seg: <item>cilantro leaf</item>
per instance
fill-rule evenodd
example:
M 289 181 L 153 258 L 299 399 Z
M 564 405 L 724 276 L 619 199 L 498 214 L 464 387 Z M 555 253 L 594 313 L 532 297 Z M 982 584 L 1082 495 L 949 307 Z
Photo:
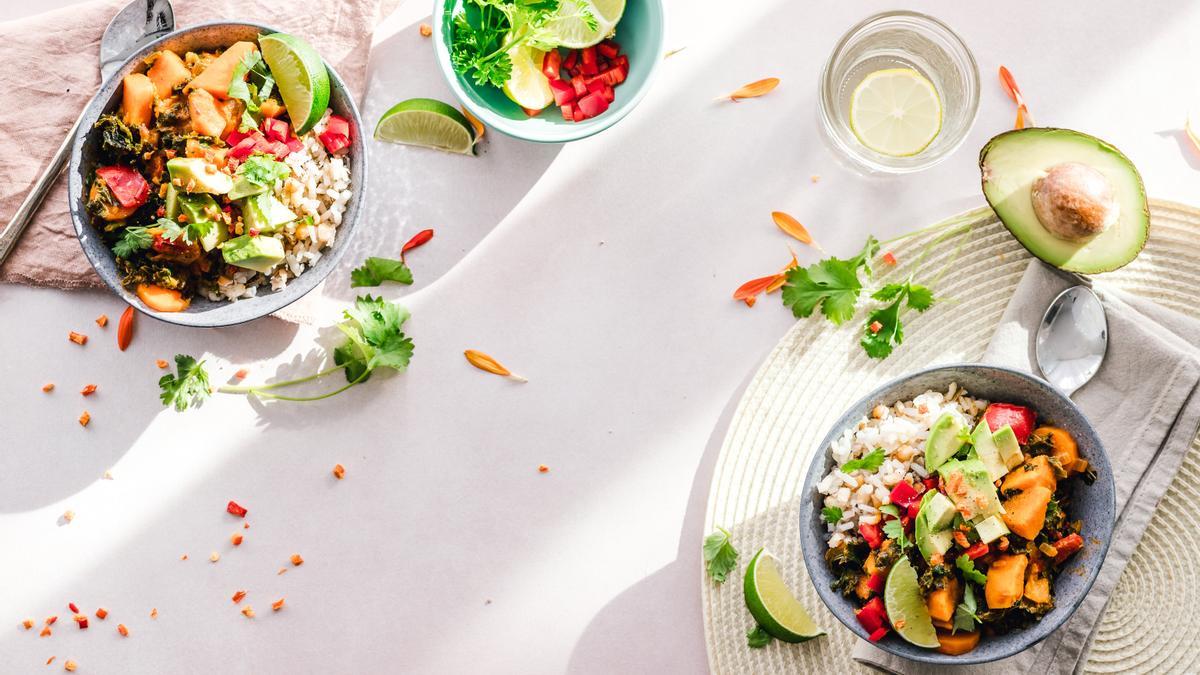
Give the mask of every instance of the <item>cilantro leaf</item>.
M 986 575 L 976 570 L 973 560 L 965 553 L 957 558 L 955 563 L 958 569 L 962 572 L 965 579 L 981 585 L 985 584 L 987 580 Z
M 885 458 L 885 454 L 883 448 L 877 448 L 860 458 L 848 461 L 840 467 L 841 472 L 848 474 L 856 470 L 876 471 L 882 464 Z
M 928 309 L 934 302 L 934 296 L 932 291 L 929 287 L 917 284 L 908 283 L 907 307 L 923 312 Z
M 208 375 L 203 366 L 203 362 L 197 362 L 195 358 L 189 355 L 177 354 L 174 359 L 176 364 L 176 373 L 164 375 L 159 381 L 160 398 L 164 405 L 172 406 L 181 413 L 189 407 L 199 407 L 210 394 Z
M 953 627 L 954 631 L 960 630 L 973 631 L 976 623 L 983 623 L 976 614 L 977 608 L 977 603 L 972 584 L 965 584 L 964 589 L 963 602 L 958 605 L 953 617 Z
M 898 519 L 893 518 L 883 524 L 882 530 L 887 537 L 895 540 L 901 551 L 905 550 L 910 545 L 905 534 L 903 523 Z
M 399 372 L 406 369 L 414 350 L 413 342 L 400 329 L 409 316 L 408 311 L 398 305 L 367 295 L 356 298 L 355 306 L 343 312 L 346 320 L 336 326 L 347 336 L 348 341 L 334 350 L 335 365 L 346 365 L 345 375 L 348 381 L 354 383 L 365 381 L 375 368 L 389 368 Z
M 859 254 L 847 260 L 832 257 L 805 268 L 792 268 L 787 274 L 787 282 L 783 288 L 782 299 L 784 305 L 790 307 L 797 318 L 809 317 L 819 305 L 823 315 L 835 325 L 840 325 L 854 316 L 856 304 L 863 288 L 859 275 L 860 268 L 870 277 L 870 259 L 878 249 L 878 242 L 870 236 Z
M 888 302 L 893 300 L 905 291 L 905 284 L 888 284 L 878 289 L 871 297 L 884 302 Z
M 263 187 L 272 188 L 277 184 L 290 176 L 292 172 L 291 168 L 283 162 L 277 161 L 271 156 L 259 153 L 251 156 L 239 165 L 236 174 L 253 183 Z
M 709 576 L 719 583 L 723 583 L 726 579 L 728 574 L 736 567 L 738 552 L 731 543 L 731 535 L 727 530 L 717 527 L 718 531 L 711 534 L 706 537 L 703 544 L 703 555 Z
M 760 626 L 756 625 L 747 632 L 747 642 L 749 647 L 756 649 L 765 647 L 775 639 Z
M 890 304 L 869 313 L 865 322 L 863 335 L 859 343 L 871 358 L 881 359 L 890 355 L 894 348 L 903 341 L 903 326 L 899 319 L 899 315 L 902 307 L 903 297 L 899 297 Z
M 115 243 L 112 248 L 115 256 L 119 258 L 128 258 L 138 251 L 149 248 L 153 242 L 153 236 L 148 231 L 147 227 L 131 226 L 125 228 L 122 234 L 122 238 Z
M 896 504 L 886 504 L 879 507 L 879 512 L 890 515 L 896 518 L 900 518 L 900 511 Z
M 257 127 L 261 119 L 260 105 L 262 101 L 269 96 L 274 86 L 274 78 L 270 73 L 259 51 L 255 50 L 244 56 L 234 68 L 227 92 L 228 98 L 240 100 L 244 105 L 244 109 L 238 130 L 244 131 Z
M 833 524 L 838 522 L 843 517 L 843 510 L 838 507 L 824 507 L 822 510 L 822 516 L 827 523 Z
M 408 285 L 413 284 L 413 277 L 411 271 L 402 261 L 376 257 L 368 257 L 362 266 L 351 271 L 351 287 L 372 287 L 381 285 L 385 281 L 392 281 Z

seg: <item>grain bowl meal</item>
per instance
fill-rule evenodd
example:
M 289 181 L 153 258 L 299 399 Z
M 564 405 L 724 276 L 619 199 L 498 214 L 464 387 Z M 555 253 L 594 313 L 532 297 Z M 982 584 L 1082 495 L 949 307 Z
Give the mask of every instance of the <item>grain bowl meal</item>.
M 155 311 L 182 312 L 193 298 L 234 301 L 281 289 L 312 266 L 334 242 L 354 189 L 347 154 L 352 138 L 351 123 L 329 110 L 329 74 L 313 47 L 293 36 L 277 33 L 236 42 L 221 50 L 179 53 L 166 49 L 153 52 L 144 60 L 144 69 L 122 78 L 119 109 L 100 117 L 90 132 L 98 137 L 97 166 L 85 179 L 87 216 L 114 254 L 121 283 Z
M 926 391 L 912 399 L 879 406 L 835 439 L 830 449 L 835 466 L 818 482 L 828 537 L 825 559 L 833 575 L 833 588 L 856 602 L 855 616 L 874 642 L 893 631 L 914 645 L 954 655 L 972 651 L 983 637 L 1011 632 L 1033 624 L 1055 607 L 1055 580 L 1061 565 L 1084 546 L 1084 523 L 1072 518 L 1069 482 L 1093 483 L 1096 476 L 1068 431 L 1037 420 L 1038 412 L 1026 406 L 980 400 L 951 383 L 947 391 Z

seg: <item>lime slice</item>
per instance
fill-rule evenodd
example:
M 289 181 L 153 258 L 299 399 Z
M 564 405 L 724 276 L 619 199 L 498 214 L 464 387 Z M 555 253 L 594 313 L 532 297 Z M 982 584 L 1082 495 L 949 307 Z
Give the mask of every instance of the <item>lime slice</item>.
M 610 35 L 622 17 L 625 7 L 625 0 L 563 0 L 555 18 L 548 22 L 539 34 L 539 41 L 555 43 L 566 48 L 576 49 L 595 45 Z M 590 17 L 595 22 L 589 22 Z
M 893 627 L 899 635 L 912 644 L 927 648 L 937 648 L 940 644 L 924 599 L 920 591 L 916 572 L 907 558 L 903 557 L 892 568 L 887 577 L 884 594 L 884 602 L 888 617 Z
M 760 626 L 774 638 L 787 642 L 802 642 L 824 634 L 816 625 L 803 607 L 788 588 L 782 577 L 777 560 L 764 549 L 760 549 L 748 565 L 744 578 L 744 592 L 747 608 Z
M 895 68 L 872 72 L 854 89 L 850 105 L 850 124 L 852 132 L 864 146 L 881 154 L 898 157 L 915 155 L 927 147 L 940 132 L 942 116 L 942 104 L 937 91 L 929 80 L 913 69 Z
M 548 79 L 542 71 L 542 63 L 546 53 L 525 45 L 519 45 L 508 52 L 512 65 L 511 75 L 502 88 L 503 92 L 512 100 L 522 107 L 531 110 L 541 110 L 555 101 Z
M 315 49 L 301 38 L 283 33 L 277 33 L 259 37 L 259 43 L 263 58 L 270 69 L 297 134 L 305 134 L 321 119 L 328 106 L 330 97 L 330 79 L 324 62 Z
M 462 154 L 473 154 L 475 132 L 467 118 L 454 107 L 436 100 L 425 98 L 414 98 L 396 104 L 381 117 L 376 127 L 374 135 L 376 139 L 389 142 L 413 145 Z

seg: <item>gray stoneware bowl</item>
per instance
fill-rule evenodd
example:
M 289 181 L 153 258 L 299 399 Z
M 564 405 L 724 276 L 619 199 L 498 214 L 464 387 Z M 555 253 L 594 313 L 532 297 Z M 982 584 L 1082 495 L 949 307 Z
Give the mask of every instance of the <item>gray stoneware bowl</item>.
M 327 64 L 331 84 L 330 106 L 334 113 L 349 119 L 352 125 L 352 144 L 348 156 L 354 193 L 349 201 L 335 242 L 314 265 L 280 291 L 261 290 L 258 297 L 230 302 L 215 302 L 196 296 L 187 311 L 175 313 L 157 312 L 146 307 L 135 294 L 121 285 L 112 253 L 88 217 L 85 206 L 87 178 L 96 167 L 97 140 L 91 132 L 98 117 L 119 107 L 121 82 L 125 75 L 144 70 L 143 60 L 152 52 L 165 48 L 179 52 L 222 49 L 239 40 L 256 41 L 258 36 L 279 31 L 263 25 L 239 22 L 212 22 L 198 25 L 173 32 L 135 52 L 102 87 L 86 109 L 75 140 L 68 172 L 68 198 L 74 226 L 84 252 L 100 277 L 113 292 L 145 314 L 170 323 L 198 327 L 217 327 L 243 323 L 272 313 L 297 300 L 315 287 L 334 269 L 355 231 L 367 178 L 367 162 L 360 115 L 353 98 L 334 69 Z
M 1115 490 L 1111 467 L 1104 449 L 1091 424 L 1073 402 L 1042 380 L 1021 371 L 979 364 L 959 364 L 932 368 L 904 376 L 880 387 L 850 407 L 833 426 L 822 441 L 806 475 L 800 502 L 800 535 L 805 564 L 819 596 L 833 614 L 861 639 L 869 636 L 855 617 L 856 605 L 829 586 L 834 578 L 825 560 L 827 532 L 821 517 L 822 499 L 815 486 L 834 465 L 829 448 L 835 438 L 880 404 L 889 405 L 899 400 L 909 400 L 927 390 L 944 390 L 954 381 L 975 397 L 1030 406 L 1037 412 L 1039 424 L 1051 424 L 1068 430 L 1076 440 L 1080 454 L 1097 471 L 1098 479 L 1090 487 L 1079 480 L 1072 480 L 1070 518 L 1083 520 L 1084 548 L 1070 559 L 1053 584 L 1056 607 L 1031 626 L 1002 635 L 984 635 L 975 649 L 957 657 L 912 645 L 892 631 L 875 645 L 891 654 L 922 662 L 944 665 L 984 663 L 1012 656 L 1037 643 L 1063 624 L 1078 607 L 1094 583 L 1107 552 L 1115 524 Z

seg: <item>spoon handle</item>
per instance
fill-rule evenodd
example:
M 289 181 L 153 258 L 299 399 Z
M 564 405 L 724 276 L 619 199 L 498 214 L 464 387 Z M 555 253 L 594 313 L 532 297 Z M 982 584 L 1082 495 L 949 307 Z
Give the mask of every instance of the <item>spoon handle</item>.
M 82 113 L 67 133 L 62 143 L 46 167 L 15 212 L 11 220 L 0 234 L 0 264 L 3 264 L 15 247 L 17 242 L 60 174 L 72 147 L 74 138 L 82 120 Z

